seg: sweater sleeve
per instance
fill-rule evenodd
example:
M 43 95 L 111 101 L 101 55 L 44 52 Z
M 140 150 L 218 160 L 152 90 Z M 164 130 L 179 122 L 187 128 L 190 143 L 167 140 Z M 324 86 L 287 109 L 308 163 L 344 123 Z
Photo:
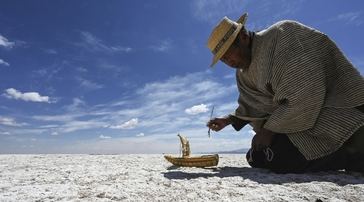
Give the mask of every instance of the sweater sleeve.
M 250 123 L 250 121 L 240 119 L 230 114 L 228 117 L 229 121 L 230 121 L 232 126 L 236 131 L 240 131 L 243 127 Z
M 325 48 L 327 37 L 321 33 L 298 23 L 289 23 L 281 29 L 285 31 L 281 36 L 276 49 L 273 67 L 273 78 L 272 85 L 275 92 L 273 100 L 277 107 L 265 123 L 264 128 L 279 133 L 290 133 L 307 130 L 313 127 L 318 117 L 325 100 L 326 89 L 325 82 L 325 73 L 324 68 L 325 62 L 328 58 Z
M 253 127 L 258 124 L 254 124 L 254 123 L 263 121 L 267 119 L 268 114 L 259 110 L 256 108 L 254 108 L 252 104 L 246 103 L 250 101 L 251 102 L 256 102 L 256 99 L 252 96 L 247 93 L 243 92 L 240 88 L 243 86 L 242 81 L 243 79 L 240 78 L 239 70 L 237 70 L 236 73 L 236 80 L 239 91 L 238 103 L 239 105 L 234 112 L 229 115 L 229 118 L 231 122 L 234 129 L 238 131 L 246 125 L 249 124 L 253 126 Z

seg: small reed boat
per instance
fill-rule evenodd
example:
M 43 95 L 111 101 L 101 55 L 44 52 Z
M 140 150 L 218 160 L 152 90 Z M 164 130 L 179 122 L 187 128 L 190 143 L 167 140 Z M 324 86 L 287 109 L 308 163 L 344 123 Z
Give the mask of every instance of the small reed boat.
M 182 150 L 182 157 L 175 157 L 168 155 L 164 155 L 165 159 L 171 163 L 176 166 L 187 167 L 208 167 L 215 166 L 218 164 L 219 158 L 218 154 L 197 156 L 192 157 L 191 158 L 190 153 L 191 155 L 189 142 L 186 137 L 182 137 L 179 133 L 178 136 L 180 138 Z

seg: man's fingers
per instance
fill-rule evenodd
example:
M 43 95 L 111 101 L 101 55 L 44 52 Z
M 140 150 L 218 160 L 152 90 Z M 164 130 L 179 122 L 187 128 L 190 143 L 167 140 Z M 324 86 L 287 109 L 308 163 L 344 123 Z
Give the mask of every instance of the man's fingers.
M 219 127 L 217 124 L 213 123 L 210 125 L 210 128 L 215 131 L 217 131 Z
M 223 128 L 224 128 L 223 124 L 220 119 L 216 118 L 213 118 L 215 119 L 211 119 L 207 124 L 207 128 L 208 126 L 211 130 L 215 131 L 219 131 Z
M 212 129 L 218 127 L 218 124 L 217 124 L 213 122 L 208 122 L 207 125 L 209 127 Z
M 216 120 L 214 119 L 212 119 L 207 122 L 207 126 L 211 127 L 211 126 L 213 123 L 214 125 Z

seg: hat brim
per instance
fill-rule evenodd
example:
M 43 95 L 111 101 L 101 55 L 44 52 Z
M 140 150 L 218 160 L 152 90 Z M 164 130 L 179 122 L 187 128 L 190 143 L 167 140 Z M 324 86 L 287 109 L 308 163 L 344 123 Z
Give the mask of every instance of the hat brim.
M 243 24 L 238 24 L 237 28 L 233 33 L 231 36 L 225 43 L 221 48 L 214 56 L 211 64 L 210 67 L 212 67 L 217 63 L 230 47 L 238 35 L 243 26 Z

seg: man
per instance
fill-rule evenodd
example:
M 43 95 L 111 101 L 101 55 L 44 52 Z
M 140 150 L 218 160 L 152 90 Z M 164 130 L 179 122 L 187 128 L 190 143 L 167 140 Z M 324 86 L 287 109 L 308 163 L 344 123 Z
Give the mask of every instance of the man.
M 251 148 L 247 154 L 248 163 L 253 167 L 266 168 L 279 173 L 285 173 L 292 172 L 296 173 L 345 169 L 349 171 L 364 172 L 364 79 L 332 41 L 324 34 L 314 29 L 294 21 L 281 21 L 262 31 L 256 33 L 246 30 L 244 26 L 248 14 L 244 14 L 236 23 L 225 16 L 211 33 L 208 42 L 208 47 L 214 55 L 212 66 L 219 60 L 236 70 L 236 79 L 239 92 L 238 107 L 235 112 L 222 118 L 214 118 L 207 123 L 208 128 L 218 131 L 231 124 L 237 131 L 249 123 L 256 133 L 253 138 Z

